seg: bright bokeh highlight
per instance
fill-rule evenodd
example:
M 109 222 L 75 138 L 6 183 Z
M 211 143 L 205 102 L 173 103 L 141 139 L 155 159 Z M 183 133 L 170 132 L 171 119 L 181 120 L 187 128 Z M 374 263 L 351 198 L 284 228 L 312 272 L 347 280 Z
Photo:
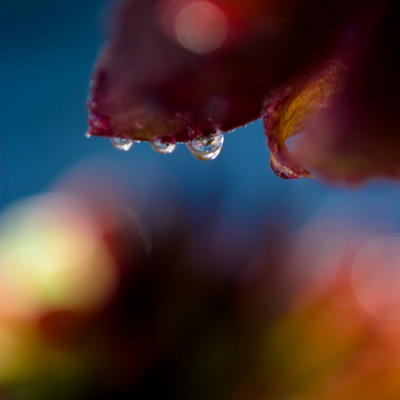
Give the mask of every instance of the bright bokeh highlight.
M 11 313 L 37 313 L 52 308 L 84 310 L 99 306 L 110 294 L 117 283 L 112 258 L 101 239 L 100 232 L 91 217 L 90 211 L 75 198 L 56 194 L 49 194 L 44 196 L 28 199 L 6 211 L 1 217 L 2 223 L 0 230 L 0 284 L 3 307 Z
M 208 1 L 194 1 L 184 6 L 177 15 L 175 21 L 175 34 L 178 41 L 183 47 L 194 53 L 201 54 L 209 53 L 214 51 L 221 47 L 225 40 L 227 35 L 228 27 L 227 19 L 224 13 L 220 8 Z

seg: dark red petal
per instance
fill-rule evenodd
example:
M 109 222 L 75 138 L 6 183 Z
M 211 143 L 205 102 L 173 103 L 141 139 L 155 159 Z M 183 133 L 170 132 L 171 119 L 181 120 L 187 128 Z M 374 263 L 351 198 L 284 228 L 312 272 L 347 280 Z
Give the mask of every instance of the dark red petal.
M 228 131 L 260 117 L 264 99 L 267 92 L 297 72 L 311 65 L 328 53 L 340 38 L 341 30 L 349 14 L 359 2 L 354 0 L 351 5 L 335 0 L 269 0 L 121 0 L 115 16 L 110 41 L 97 62 L 88 103 L 90 134 L 102 136 L 130 138 L 136 140 L 152 140 L 159 137 L 171 136 L 178 141 L 187 141 L 193 137 L 210 134 L 217 129 Z
M 397 18 L 400 8 L 396 2 L 383 2 L 364 14 L 354 33 L 353 43 L 348 48 L 350 70 L 343 91 L 329 109 L 308 124 L 304 138 L 298 149 L 298 154 L 303 164 L 308 166 L 320 176 L 331 181 L 353 183 L 376 177 L 400 178 L 400 102 L 399 98 L 400 88 L 400 63 L 398 55 L 400 50 L 400 29 Z

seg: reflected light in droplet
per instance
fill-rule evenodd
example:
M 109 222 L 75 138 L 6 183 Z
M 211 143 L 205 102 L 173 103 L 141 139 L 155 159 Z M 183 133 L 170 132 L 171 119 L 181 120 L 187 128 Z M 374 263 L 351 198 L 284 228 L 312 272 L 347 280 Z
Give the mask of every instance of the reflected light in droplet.
M 53 308 L 74 309 L 90 309 L 99 305 L 108 297 L 116 283 L 116 274 L 110 253 L 102 241 L 95 222 L 91 219 L 89 210 L 76 199 L 67 196 L 52 194 L 29 199 L 14 207 L 2 215 L 2 225 L 0 229 L 0 288 L 4 305 L 13 313 L 31 314 Z
M 381 320 L 391 321 L 400 320 L 400 235 L 385 235 L 373 239 L 367 242 L 360 250 L 355 260 L 352 271 L 352 282 L 354 294 L 363 309 L 374 317 Z
M 175 18 L 175 34 L 178 41 L 182 46 L 192 52 L 199 54 L 209 53 L 218 49 L 222 45 L 226 38 L 228 28 L 227 19 L 223 11 L 215 5 L 207 1 L 197 1 L 189 4 L 182 8 Z
M 202 161 L 210 161 L 216 159 L 221 152 L 224 142 L 224 135 L 221 131 L 217 131 L 214 135 L 207 137 L 202 137 L 194 139 L 186 145 L 187 146 L 192 155 Z

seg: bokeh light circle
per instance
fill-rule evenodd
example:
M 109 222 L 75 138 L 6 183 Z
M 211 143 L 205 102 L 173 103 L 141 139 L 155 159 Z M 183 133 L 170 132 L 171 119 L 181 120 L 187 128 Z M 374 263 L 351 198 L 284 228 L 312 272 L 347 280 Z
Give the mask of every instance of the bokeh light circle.
M 177 15 L 175 21 L 175 32 L 176 38 L 181 45 L 188 50 L 194 53 L 200 54 L 204 54 L 212 52 L 220 48 L 226 39 L 228 28 L 227 19 L 224 13 L 220 8 L 208 1 L 196 1 L 190 3 L 182 8 Z
M 25 200 L 8 210 L 0 217 L 2 222 L 0 229 L 0 288 L 3 307 L 16 314 L 33 314 L 55 309 L 87 310 L 100 305 L 110 294 L 115 286 L 117 277 L 112 258 L 101 238 L 101 234 L 87 207 L 75 197 L 58 194 L 48 194 Z
M 377 319 L 389 321 L 400 320 L 400 235 L 383 235 L 370 240 L 360 249 L 355 259 L 352 270 L 352 283 L 354 294 L 362 308 L 368 313 Z

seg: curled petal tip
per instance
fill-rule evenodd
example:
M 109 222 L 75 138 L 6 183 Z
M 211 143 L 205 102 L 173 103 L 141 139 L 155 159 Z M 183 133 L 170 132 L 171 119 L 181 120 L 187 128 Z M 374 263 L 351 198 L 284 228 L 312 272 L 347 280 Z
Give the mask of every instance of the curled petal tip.
M 270 160 L 270 164 L 271 168 L 275 175 L 281 178 L 289 180 L 304 178 L 313 178 L 313 175 L 306 169 L 292 159 L 286 147 L 282 147 L 277 152 L 271 153 Z
M 268 141 L 268 145 L 271 151 L 271 167 L 276 175 L 285 179 L 310 178 L 311 174 L 307 169 L 300 165 L 286 147 L 285 143 L 287 139 L 305 130 L 308 124 L 325 109 L 329 107 L 342 89 L 343 74 L 346 68 L 341 62 L 331 61 L 320 71 L 305 79 L 301 79 L 272 93 L 267 99 L 264 105 L 263 121 Z

